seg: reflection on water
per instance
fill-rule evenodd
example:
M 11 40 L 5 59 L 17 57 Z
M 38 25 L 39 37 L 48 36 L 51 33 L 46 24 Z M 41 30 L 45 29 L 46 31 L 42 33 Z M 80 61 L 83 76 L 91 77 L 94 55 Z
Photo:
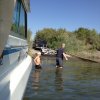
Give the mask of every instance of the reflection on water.
M 33 85 L 34 95 L 37 95 L 39 90 L 40 82 L 39 84 L 40 80 L 40 75 L 41 69 L 36 69 L 34 73 L 33 71 Z
M 47 57 L 43 57 L 42 60 L 42 70 L 35 70 L 34 67 L 34 65 L 28 82 L 27 88 L 25 92 L 24 99 L 22 100 L 100 100 L 100 64 L 96 63 L 89 62 L 83 61 L 79 59 L 74 58 L 67 61 L 64 61 L 64 67 L 63 69 L 57 68 L 55 68 L 55 58 Z
M 56 68 L 55 77 L 55 88 L 57 92 L 59 91 L 63 91 L 63 80 L 62 75 L 63 69 L 59 68 Z

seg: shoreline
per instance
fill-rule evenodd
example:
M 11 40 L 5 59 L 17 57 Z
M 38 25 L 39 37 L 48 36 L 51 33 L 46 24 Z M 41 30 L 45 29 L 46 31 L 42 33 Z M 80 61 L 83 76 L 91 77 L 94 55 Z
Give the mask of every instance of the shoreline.
M 82 51 L 84 52 L 78 52 L 74 54 L 70 54 L 72 53 L 69 54 L 77 58 L 81 59 L 85 61 L 86 59 L 86 61 L 90 61 L 96 63 L 100 63 L 100 51 L 89 53 L 91 52 Z M 36 55 L 35 54 L 39 52 L 39 51 L 33 49 L 29 49 L 28 53 L 32 58 Z M 56 55 L 42 55 L 44 56 L 48 56 L 52 57 L 53 56 L 54 57 Z
M 100 63 L 100 51 L 96 51 L 92 52 L 82 51 L 83 52 L 78 52 L 75 54 L 74 55 L 79 58 L 85 60 L 92 61 L 93 62 Z

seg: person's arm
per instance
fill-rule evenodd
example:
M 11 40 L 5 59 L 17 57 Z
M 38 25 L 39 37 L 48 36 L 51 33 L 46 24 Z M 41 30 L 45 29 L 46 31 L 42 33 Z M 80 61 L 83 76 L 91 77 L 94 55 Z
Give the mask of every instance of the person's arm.
M 65 53 L 63 53 L 64 58 L 67 60 L 68 60 L 68 59 Z
M 71 55 L 69 55 L 65 53 L 65 54 L 67 57 L 71 57 Z
M 34 60 L 35 65 L 37 62 L 37 56 Z

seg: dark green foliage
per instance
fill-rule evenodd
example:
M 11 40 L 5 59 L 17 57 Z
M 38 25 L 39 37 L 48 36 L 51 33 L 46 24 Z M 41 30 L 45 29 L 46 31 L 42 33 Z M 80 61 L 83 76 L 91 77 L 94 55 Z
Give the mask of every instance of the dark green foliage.
M 46 28 L 42 30 L 37 32 L 36 35 L 35 40 L 41 39 L 42 40 L 46 40 L 47 42 L 47 44 L 49 48 L 53 48 L 55 49 L 60 45 L 58 44 L 62 43 L 66 41 L 66 34 L 67 36 L 66 31 L 65 29 L 61 29 L 57 30 L 50 28 L 51 29 L 47 28 Z
M 78 39 L 82 41 L 85 41 L 85 45 L 89 44 L 90 46 L 91 44 L 91 48 L 89 49 L 96 49 L 100 50 L 100 35 L 94 30 L 95 29 L 91 30 L 84 28 L 80 28 L 74 32 L 77 38 Z
M 40 30 L 37 32 L 36 33 L 35 40 L 41 39 L 42 40 L 46 40 L 47 42 L 48 47 L 50 48 L 57 49 L 61 44 L 62 43 L 66 43 L 66 50 L 69 52 L 76 52 L 84 50 L 89 50 L 89 49 L 93 50 L 95 49 L 100 50 L 100 34 L 97 33 L 94 29 L 92 30 L 85 28 L 80 28 L 77 30 L 73 32 L 69 32 L 64 29 L 58 29 L 46 28 L 42 30 Z
M 82 50 L 84 50 L 84 42 L 77 39 L 75 34 L 71 33 L 70 33 L 68 37 L 66 39 L 66 51 L 68 52 L 72 52 L 70 53 L 74 52 L 72 53 L 77 52 L 78 52 Z

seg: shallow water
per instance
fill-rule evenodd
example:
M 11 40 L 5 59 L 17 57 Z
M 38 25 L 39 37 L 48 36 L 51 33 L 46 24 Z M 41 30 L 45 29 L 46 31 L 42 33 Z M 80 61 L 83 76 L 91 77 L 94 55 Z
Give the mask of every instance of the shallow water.
M 64 61 L 64 65 L 63 69 L 61 69 L 55 68 L 55 58 L 53 57 L 43 57 L 42 60 L 42 70 L 35 70 L 34 68 L 34 64 L 29 78 L 29 79 L 26 90 L 24 96 L 23 100 L 100 100 L 100 67 L 99 63 L 95 63 L 83 61 L 79 59 L 74 58 L 67 60 L 69 61 Z

